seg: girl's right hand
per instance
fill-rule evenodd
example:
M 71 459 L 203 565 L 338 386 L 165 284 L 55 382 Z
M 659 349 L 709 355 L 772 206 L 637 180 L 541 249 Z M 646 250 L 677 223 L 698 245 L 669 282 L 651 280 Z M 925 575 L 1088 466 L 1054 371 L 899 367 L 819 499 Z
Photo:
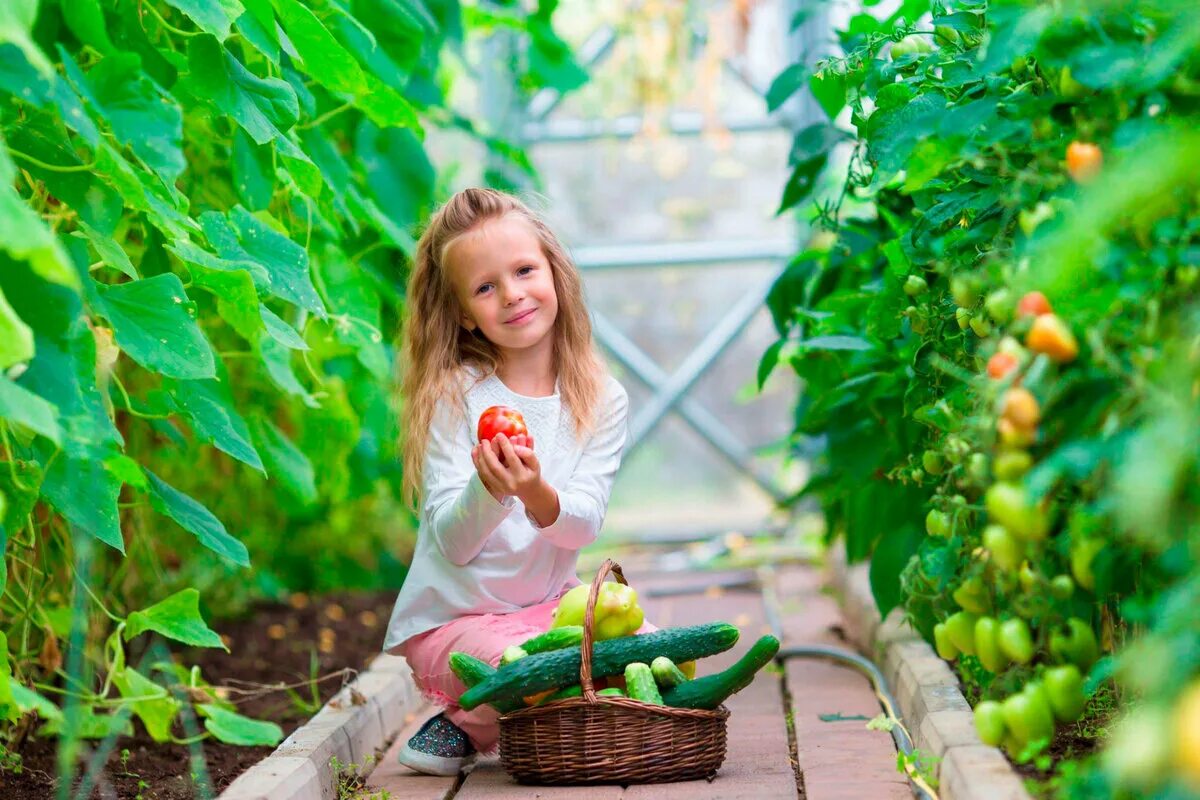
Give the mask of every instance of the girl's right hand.
M 483 447 L 491 447 L 503 464 L 504 457 L 499 444 L 495 439 L 490 441 L 477 443 L 472 449 L 471 458 L 482 483 L 488 491 L 498 502 L 502 502 L 506 495 L 503 491 L 492 485 L 485 476 L 485 472 L 482 467 L 484 462 Z M 534 439 L 532 435 L 519 434 L 510 438 L 509 442 L 515 446 L 527 447 L 532 450 L 534 446 Z

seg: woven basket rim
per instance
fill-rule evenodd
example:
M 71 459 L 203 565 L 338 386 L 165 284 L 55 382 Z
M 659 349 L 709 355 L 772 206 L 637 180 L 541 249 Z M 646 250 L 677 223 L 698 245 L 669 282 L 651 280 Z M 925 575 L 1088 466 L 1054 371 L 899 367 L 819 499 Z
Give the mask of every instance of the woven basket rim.
M 559 712 L 565 713 L 580 709 L 607 706 L 624 712 L 684 719 L 715 719 L 725 720 L 729 718 L 730 712 L 723 704 L 714 709 L 701 709 L 681 708 L 642 702 L 633 698 L 621 697 L 597 696 L 594 702 L 581 696 L 562 699 L 548 703 L 515 710 L 499 716 L 501 722 L 508 720 L 523 720 L 537 716 Z

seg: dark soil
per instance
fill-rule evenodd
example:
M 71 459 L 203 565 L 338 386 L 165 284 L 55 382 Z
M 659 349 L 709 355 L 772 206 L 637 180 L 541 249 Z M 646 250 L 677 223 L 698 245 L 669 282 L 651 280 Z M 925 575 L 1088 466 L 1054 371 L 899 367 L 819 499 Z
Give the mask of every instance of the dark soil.
M 203 678 L 215 686 L 229 688 L 228 698 L 236 703 L 241 714 L 278 723 L 287 736 L 316 712 L 298 705 L 285 690 L 254 693 L 264 685 L 303 684 L 292 689 L 310 703 L 314 689 L 308 682 L 315 672 L 320 704 L 326 701 L 379 653 L 396 593 L 391 591 L 367 594 L 336 593 L 315 598 L 295 594 L 290 604 L 260 603 L 246 619 L 210 623 L 226 640 L 230 653 L 214 649 L 194 649 L 180 653 L 179 663 L 200 666 Z M 273 747 L 232 747 L 208 737 L 193 747 L 204 756 L 210 793 L 199 790 L 200 773 L 190 765 L 188 746 L 155 743 L 134 718 L 134 737 L 120 737 L 113 745 L 89 797 L 104 800 L 186 800 L 217 795 L 241 773 L 271 752 Z M 0 768 L 0 796 L 6 800 L 49 800 L 56 792 L 56 740 L 29 735 L 15 750 L 22 762 L 16 771 L 11 764 Z M 186 735 L 178 722 L 174 733 L 181 738 Z M 90 751 L 105 743 L 87 742 Z M 131 653 L 130 663 L 139 663 Z

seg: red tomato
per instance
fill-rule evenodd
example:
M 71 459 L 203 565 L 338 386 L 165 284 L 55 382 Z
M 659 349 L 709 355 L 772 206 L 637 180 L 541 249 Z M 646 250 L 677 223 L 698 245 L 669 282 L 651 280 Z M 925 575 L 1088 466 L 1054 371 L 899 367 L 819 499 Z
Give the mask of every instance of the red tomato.
M 998 380 L 1002 379 L 1011 372 L 1019 367 L 1019 360 L 1015 355 L 1005 352 L 996 352 L 989 360 L 987 364 L 987 372 L 990 377 Z
M 491 406 L 483 412 L 478 422 L 477 435 L 480 442 L 490 441 L 502 432 L 510 439 L 518 435 L 528 435 L 528 430 L 522 415 L 516 409 L 505 406 Z
M 1031 291 L 1023 296 L 1018 304 L 1018 316 L 1037 316 L 1043 314 L 1051 313 L 1051 307 L 1048 300 L 1042 292 L 1038 291 Z

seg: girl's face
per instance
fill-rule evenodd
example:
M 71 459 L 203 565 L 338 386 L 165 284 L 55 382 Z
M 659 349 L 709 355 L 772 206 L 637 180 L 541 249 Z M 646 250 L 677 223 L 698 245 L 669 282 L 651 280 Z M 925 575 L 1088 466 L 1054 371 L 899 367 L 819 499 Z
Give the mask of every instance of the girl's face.
M 551 268 L 533 228 L 523 217 L 508 215 L 484 223 L 452 244 L 446 254 L 446 264 L 454 291 L 463 310 L 462 323 L 468 330 L 480 329 L 486 338 L 501 349 L 520 350 L 541 344 L 552 332 L 557 313 L 557 300 Z

